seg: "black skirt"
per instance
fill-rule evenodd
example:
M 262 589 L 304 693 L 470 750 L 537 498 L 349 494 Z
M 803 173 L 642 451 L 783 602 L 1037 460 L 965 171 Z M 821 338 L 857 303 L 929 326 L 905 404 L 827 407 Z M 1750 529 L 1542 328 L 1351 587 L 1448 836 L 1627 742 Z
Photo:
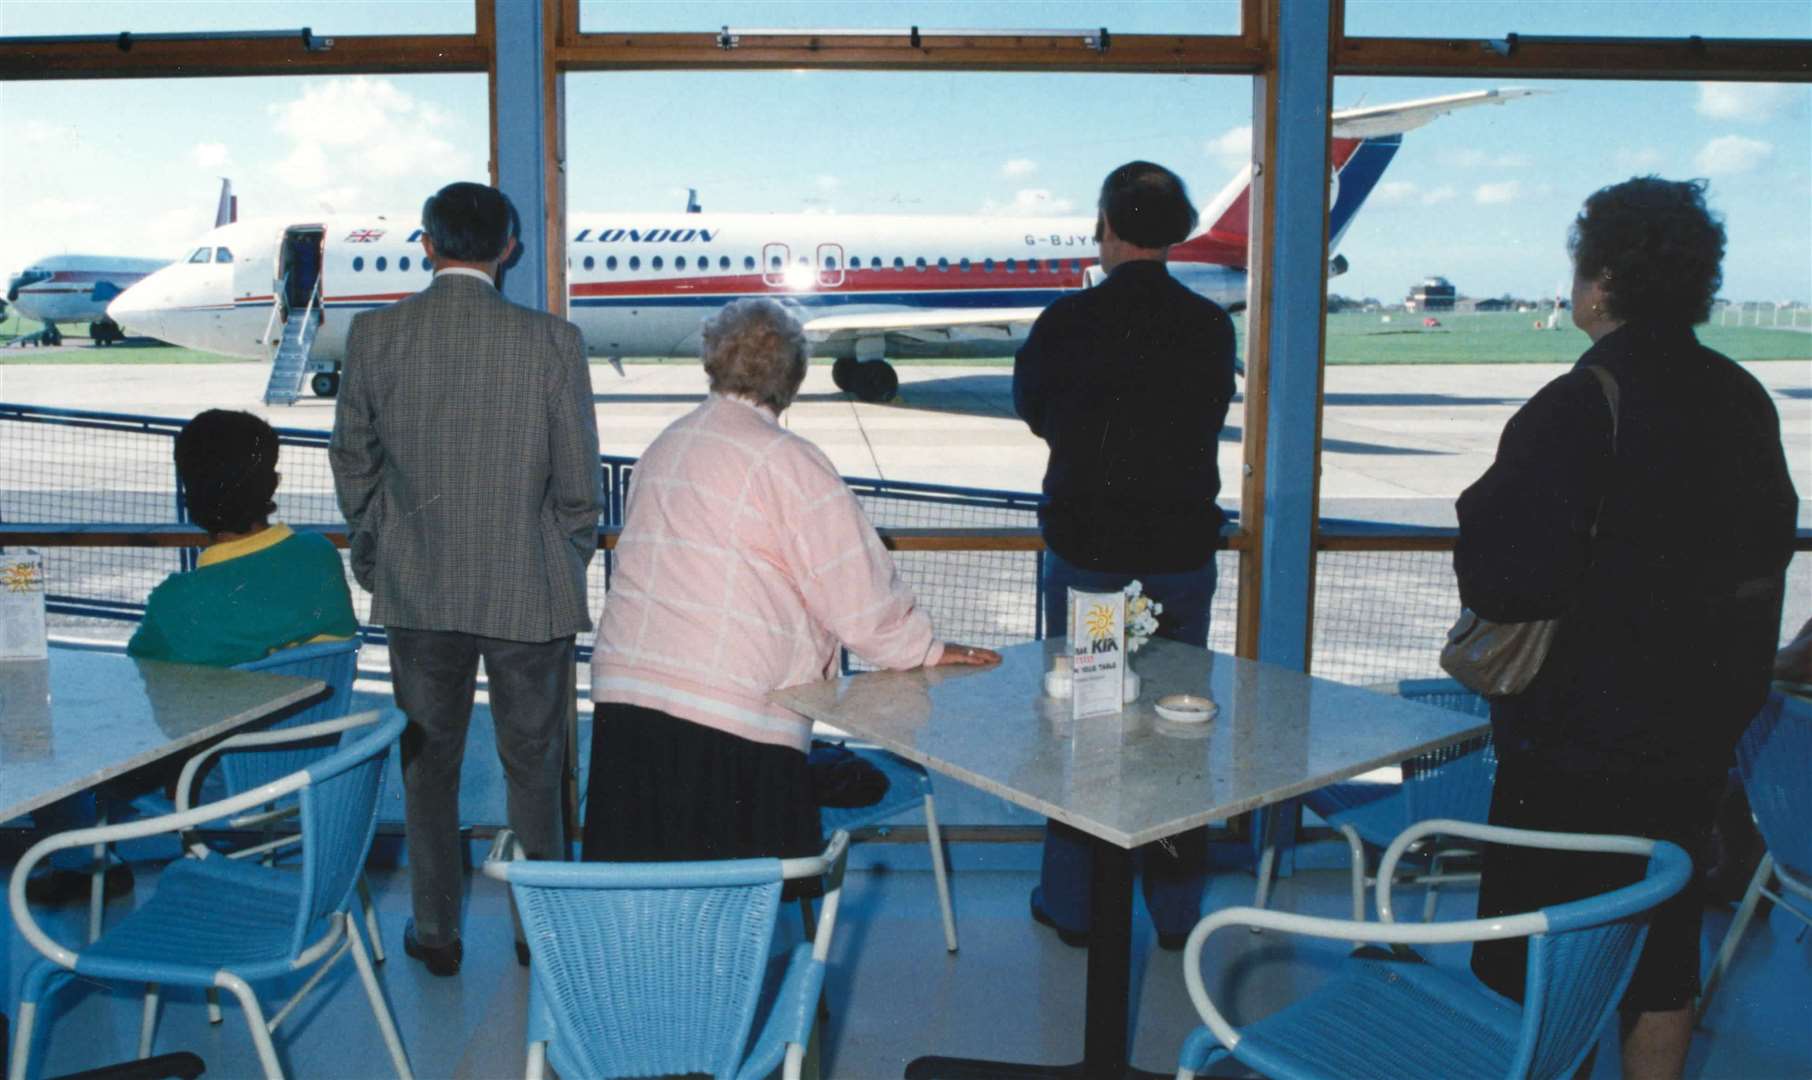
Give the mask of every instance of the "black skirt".
M 1489 820 L 1491 824 L 1526 829 L 1639 836 L 1676 842 L 1699 866 L 1721 788 L 1686 782 L 1657 782 L 1643 777 L 1602 773 L 1586 775 L 1559 770 L 1528 754 L 1500 755 Z M 1593 896 L 1635 882 L 1643 876 L 1645 860 L 1634 857 L 1542 850 L 1491 844 L 1485 848 L 1477 917 L 1494 918 Z M 1701 876 L 1695 872 L 1681 892 L 1654 909 L 1640 959 L 1620 1005 L 1623 1012 L 1672 1011 L 1690 1006 L 1699 989 L 1700 936 L 1704 899 Z M 1527 958 L 1526 938 L 1476 943 L 1470 963 L 1475 974 L 1492 989 L 1517 1001 L 1523 1000 Z
M 820 821 L 805 754 L 793 748 L 754 742 L 651 709 L 626 704 L 600 703 L 595 712 L 582 857 L 588 861 L 662 861 L 811 856 L 823 849 Z

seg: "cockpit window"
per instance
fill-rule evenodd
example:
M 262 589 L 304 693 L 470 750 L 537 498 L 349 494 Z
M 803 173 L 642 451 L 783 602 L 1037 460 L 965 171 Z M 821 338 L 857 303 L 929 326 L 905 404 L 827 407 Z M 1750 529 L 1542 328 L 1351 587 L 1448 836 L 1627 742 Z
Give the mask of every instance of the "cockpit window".
M 195 250 L 187 260 L 191 264 L 204 264 L 209 263 L 212 252 L 211 248 L 207 247 L 202 247 Z
M 219 263 L 231 263 L 235 260 L 229 248 L 224 247 L 219 247 L 215 249 L 214 258 L 214 262 Z

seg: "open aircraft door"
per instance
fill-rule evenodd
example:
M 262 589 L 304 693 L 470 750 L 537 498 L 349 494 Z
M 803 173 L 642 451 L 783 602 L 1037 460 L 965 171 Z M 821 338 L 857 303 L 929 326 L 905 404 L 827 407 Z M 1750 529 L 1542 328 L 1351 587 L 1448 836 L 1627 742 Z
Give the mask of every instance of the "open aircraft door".
M 844 253 L 841 245 L 834 243 L 822 243 L 817 246 L 817 283 L 820 288 L 833 288 L 841 286 L 845 281 Z
M 788 245 L 781 243 L 768 243 L 763 245 L 762 258 L 762 273 L 764 284 L 777 288 L 787 285 L 787 274 L 790 251 Z

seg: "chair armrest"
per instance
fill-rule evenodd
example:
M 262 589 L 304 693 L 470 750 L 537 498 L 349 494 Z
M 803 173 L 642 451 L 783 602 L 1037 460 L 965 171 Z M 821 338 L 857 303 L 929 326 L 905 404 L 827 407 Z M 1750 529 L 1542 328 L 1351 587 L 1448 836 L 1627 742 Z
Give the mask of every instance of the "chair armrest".
M 1431 835 L 1459 837 L 1515 846 L 1649 857 L 1656 849 L 1653 841 L 1631 836 L 1565 833 L 1516 829 L 1451 819 L 1430 819 L 1410 825 L 1390 844 L 1381 859 L 1377 876 L 1376 899 L 1380 922 L 1392 923 L 1391 888 L 1397 863 L 1410 846 Z
M 233 797 L 187 810 L 124 823 L 69 830 L 43 839 L 31 846 L 14 869 L 8 890 L 8 905 L 17 930 L 34 949 L 62 967 L 73 969 L 77 954 L 49 937 L 31 914 L 25 895 L 27 879 L 35 865 L 56 851 L 111 843 L 167 833 L 180 833 L 209 822 L 236 815 L 302 789 L 310 781 L 306 772 L 299 772 Z
M 782 875 L 787 879 L 822 877 L 824 881 L 824 898 L 812 949 L 814 958 L 821 963 L 827 960 L 838 911 L 849 843 L 848 832 L 837 830 L 821 855 L 792 859 L 782 860 Z
M 773 1073 L 782 1062 L 788 1043 L 804 1046 L 809 1039 L 816 1018 L 826 970 L 824 962 L 812 956 L 812 946 L 802 942 L 792 950 L 786 974 L 760 1035 L 752 1047 L 737 1075 L 738 1080 L 758 1080 Z
M 482 865 L 482 872 L 487 876 L 507 884 L 509 880 L 509 863 L 526 860 L 526 852 L 519 840 L 512 830 L 504 827 L 494 836 L 493 843 Z
M 1440 923 L 1399 924 L 1308 916 L 1251 907 L 1236 907 L 1219 910 L 1202 919 L 1190 933 L 1184 948 L 1184 974 L 1186 986 L 1200 1017 L 1222 1046 L 1230 1050 L 1239 1042 L 1239 1033 L 1223 1016 L 1208 995 L 1201 973 L 1201 953 L 1208 936 L 1228 926 L 1258 927 L 1265 930 L 1341 941 L 1368 941 L 1390 945 L 1445 944 L 1521 937 L 1546 932 L 1550 925 L 1545 911 L 1538 911 L 1499 918 Z

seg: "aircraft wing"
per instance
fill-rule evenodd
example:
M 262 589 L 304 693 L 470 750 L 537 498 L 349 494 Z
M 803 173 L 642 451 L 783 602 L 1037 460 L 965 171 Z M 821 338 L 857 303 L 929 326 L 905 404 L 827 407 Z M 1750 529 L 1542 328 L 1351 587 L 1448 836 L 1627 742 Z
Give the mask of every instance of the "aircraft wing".
M 924 342 L 944 342 L 964 340 L 1004 340 L 1023 336 L 1044 309 L 1040 307 L 986 309 L 936 308 L 905 312 L 880 312 L 821 316 L 806 321 L 803 328 L 809 341 L 818 344 L 849 341 L 865 337 L 901 337 Z
M 1400 134 L 1420 127 L 1439 117 L 1457 109 L 1486 104 L 1501 104 L 1507 101 L 1535 95 L 1545 91 L 1522 88 L 1502 88 L 1465 92 L 1400 103 L 1340 110 L 1331 114 L 1332 133 L 1335 138 L 1364 138 Z

